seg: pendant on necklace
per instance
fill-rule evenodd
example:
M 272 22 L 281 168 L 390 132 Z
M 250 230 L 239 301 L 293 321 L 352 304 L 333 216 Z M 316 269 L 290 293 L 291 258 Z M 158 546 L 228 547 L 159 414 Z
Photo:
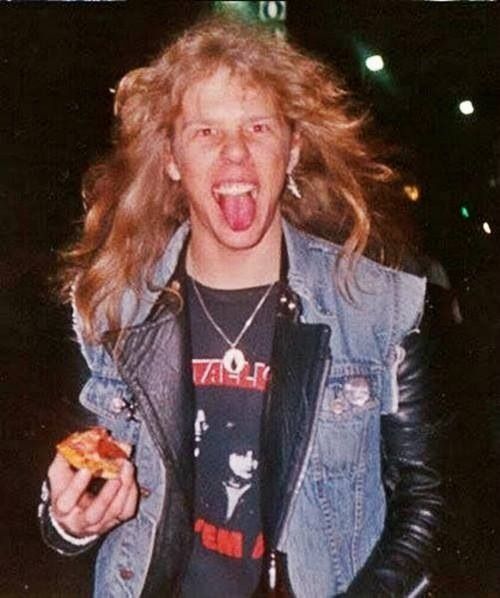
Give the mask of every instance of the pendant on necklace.
M 226 351 L 223 358 L 223 366 L 229 373 L 234 374 L 239 374 L 243 369 L 245 365 L 246 361 L 245 357 L 242 351 L 236 348 L 232 347 Z

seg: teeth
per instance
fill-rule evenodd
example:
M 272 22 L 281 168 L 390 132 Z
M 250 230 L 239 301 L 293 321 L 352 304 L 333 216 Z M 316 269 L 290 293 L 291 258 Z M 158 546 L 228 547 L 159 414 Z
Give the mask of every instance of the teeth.
M 224 183 L 216 187 L 214 190 L 217 194 L 228 195 L 239 195 L 251 192 L 253 196 L 256 190 L 256 186 L 254 184 L 241 182 L 235 182 L 233 183 Z

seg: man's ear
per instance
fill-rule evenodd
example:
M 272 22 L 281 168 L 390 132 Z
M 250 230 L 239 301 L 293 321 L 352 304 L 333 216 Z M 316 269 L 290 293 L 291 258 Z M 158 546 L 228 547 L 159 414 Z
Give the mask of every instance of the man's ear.
M 172 181 L 176 181 L 176 182 L 181 180 L 181 175 L 177 165 L 172 155 L 170 155 L 167 162 L 166 168 L 167 172 L 170 177 Z
M 291 174 L 295 168 L 299 161 L 300 156 L 301 142 L 300 134 L 298 132 L 294 132 L 292 136 L 291 146 L 288 164 L 286 170 L 287 174 Z
M 169 138 L 166 143 L 166 169 L 168 174 L 172 181 L 176 182 L 181 180 L 181 175 L 173 154 L 173 146 L 172 142 Z

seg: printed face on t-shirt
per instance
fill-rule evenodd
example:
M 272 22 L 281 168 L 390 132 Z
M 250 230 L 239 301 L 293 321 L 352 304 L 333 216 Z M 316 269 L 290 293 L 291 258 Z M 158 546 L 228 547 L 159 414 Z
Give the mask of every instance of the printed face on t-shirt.
M 254 458 L 254 453 L 252 450 L 248 450 L 243 454 L 235 453 L 231 453 L 229 457 L 229 466 L 234 475 L 244 480 L 251 480 L 255 471 L 258 469 L 258 460 Z

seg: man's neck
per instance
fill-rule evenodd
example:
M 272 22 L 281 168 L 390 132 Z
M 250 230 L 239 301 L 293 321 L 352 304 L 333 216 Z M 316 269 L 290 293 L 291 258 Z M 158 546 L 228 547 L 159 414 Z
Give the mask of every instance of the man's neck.
M 281 234 L 278 238 L 266 239 L 256 246 L 249 249 L 228 250 L 227 248 L 197 244 L 195 236 L 191 238 L 188 249 L 186 267 L 188 274 L 205 286 L 220 289 L 236 289 L 249 288 L 269 284 L 278 280 L 280 273 Z

